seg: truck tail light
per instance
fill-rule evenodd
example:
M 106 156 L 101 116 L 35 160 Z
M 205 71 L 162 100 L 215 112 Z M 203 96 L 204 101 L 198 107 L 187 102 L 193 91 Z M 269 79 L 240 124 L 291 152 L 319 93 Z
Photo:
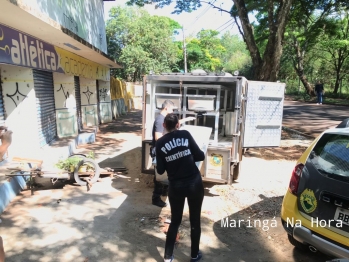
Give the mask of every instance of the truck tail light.
M 289 190 L 293 195 L 297 195 L 298 188 L 302 171 L 304 167 L 304 165 L 303 164 L 299 164 L 297 165 L 296 165 L 292 173 L 292 174 L 289 185 Z

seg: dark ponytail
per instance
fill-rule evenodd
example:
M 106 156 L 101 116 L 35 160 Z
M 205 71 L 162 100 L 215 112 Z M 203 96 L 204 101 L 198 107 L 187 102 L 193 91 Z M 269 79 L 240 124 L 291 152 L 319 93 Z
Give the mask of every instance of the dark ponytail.
M 176 128 L 176 124 L 177 125 L 179 121 L 177 115 L 172 113 L 168 114 L 167 114 L 164 120 L 165 125 L 167 130 L 170 131 L 171 131 Z

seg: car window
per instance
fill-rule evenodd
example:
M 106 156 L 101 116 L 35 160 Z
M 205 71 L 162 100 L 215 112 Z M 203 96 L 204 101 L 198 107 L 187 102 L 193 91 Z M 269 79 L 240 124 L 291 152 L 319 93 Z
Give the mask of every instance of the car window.
M 319 140 L 312 152 L 310 158 L 315 166 L 321 173 L 330 175 L 334 175 L 338 177 L 345 177 L 349 178 L 349 135 L 329 134 L 324 134 Z

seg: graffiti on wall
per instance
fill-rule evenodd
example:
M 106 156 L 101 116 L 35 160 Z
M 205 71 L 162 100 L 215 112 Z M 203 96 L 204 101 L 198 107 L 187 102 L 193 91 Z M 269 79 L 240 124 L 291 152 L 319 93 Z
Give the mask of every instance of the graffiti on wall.
M 13 95 L 6 94 L 7 98 L 8 96 L 14 103 L 16 108 L 18 105 L 17 103 L 18 103 L 22 102 L 27 96 L 21 93 L 19 90 L 18 82 L 16 82 L 16 89 L 15 93 L 11 94 Z M 21 99 L 20 100 L 20 95 L 23 98 Z M 16 104 L 16 100 L 17 102 Z
M 88 103 L 89 105 L 90 103 L 90 97 L 92 96 L 93 92 L 90 91 L 88 86 L 87 85 L 87 90 L 84 92 L 83 92 L 86 96 Z
M 0 24 L 0 63 L 16 65 L 55 72 L 63 73 L 71 75 L 81 76 L 92 79 L 97 79 L 109 81 L 110 69 L 105 67 L 65 50 L 47 43 L 28 35 L 15 30 L 4 25 Z
M 66 100 L 67 100 L 69 96 L 69 92 L 64 90 L 64 88 L 62 84 L 61 84 L 60 88 L 56 91 L 58 92 L 62 90 L 63 93 L 65 98 L 64 105 L 65 108 L 66 106 Z
M 99 91 L 99 95 L 102 100 L 103 98 L 103 101 L 106 101 L 107 95 L 107 91 L 109 91 L 105 88 L 101 88 Z

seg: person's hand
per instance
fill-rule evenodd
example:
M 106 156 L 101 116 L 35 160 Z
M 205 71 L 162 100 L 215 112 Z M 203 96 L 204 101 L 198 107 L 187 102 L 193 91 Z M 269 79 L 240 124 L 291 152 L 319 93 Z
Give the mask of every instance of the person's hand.
M 195 117 L 187 117 L 186 116 L 185 121 L 192 121 L 196 119 Z

